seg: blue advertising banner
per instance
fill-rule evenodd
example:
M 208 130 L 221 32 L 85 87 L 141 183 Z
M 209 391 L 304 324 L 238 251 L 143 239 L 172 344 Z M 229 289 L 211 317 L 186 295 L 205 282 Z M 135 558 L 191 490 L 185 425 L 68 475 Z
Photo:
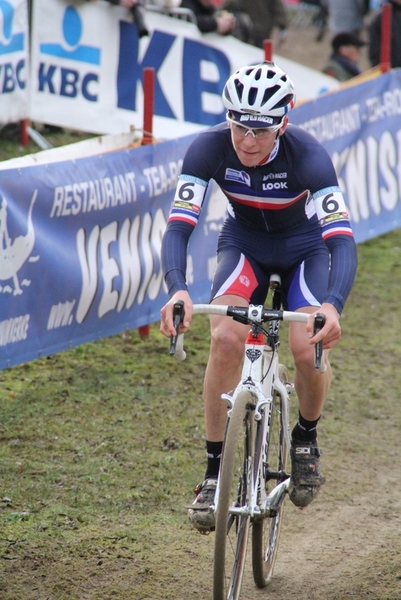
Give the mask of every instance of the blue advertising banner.
M 298 107 L 291 114 L 291 121 L 306 129 L 318 139 L 328 151 L 334 164 L 347 204 L 357 242 L 361 242 L 392 230 L 401 227 L 401 69 L 396 69 L 389 73 L 332 94 L 328 94 Z
M 159 311 L 166 298 L 160 263 L 160 248 L 174 190 L 185 150 L 192 137 L 93 157 L 23 168 L 0 171 L 0 369 L 96 339 L 153 322 L 159 318 Z M 188 273 L 194 296 L 199 301 L 207 301 L 218 233 L 225 211 L 212 197 L 191 243 Z
M 112 151 L 84 158 L 27 163 L 27 157 L 0 166 L 0 368 L 5 368 L 90 341 L 157 321 L 160 309 L 166 299 L 160 263 L 160 247 L 183 158 L 193 135 L 149 146 Z M 358 243 L 401 226 L 401 69 L 296 107 L 290 119 L 315 135 L 331 155 L 346 199 Z M 190 241 L 187 277 L 194 302 L 207 302 L 214 268 L 218 233 L 225 217 L 227 202 L 216 185 L 211 184 L 200 221 Z M 68 151 L 60 149 L 61 157 Z

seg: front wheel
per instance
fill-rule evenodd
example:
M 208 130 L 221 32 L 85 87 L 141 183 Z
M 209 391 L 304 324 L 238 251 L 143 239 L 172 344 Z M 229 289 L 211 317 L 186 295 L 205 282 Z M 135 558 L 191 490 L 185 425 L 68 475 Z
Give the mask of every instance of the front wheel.
M 252 396 L 247 392 L 241 392 L 235 401 L 228 426 L 224 444 L 220 476 L 220 487 L 216 517 L 213 586 L 213 600 L 237 600 L 239 597 L 245 565 L 250 523 L 250 514 L 245 511 L 241 514 L 232 514 L 230 508 L 247 507 L 248 492 L 250 480 L 250 471 L 254 449 L 253 438 L 254 413 L 251 409 L 253 402 Z
M 252 529 L 252 565 L 255 584 L 260 588 L 265 587 L 271 579 L 278 547 L 279 536 L 283 513 L 283 502 L 281 502 L 275 516 L 265 518 L 254 522 Z M 287 463 L 288 453 L 284 428 L 288 425 L 283 422 L 283 418 L 282 399 L 279 393 L 274 392 L 271 413 L 271 419 L 268 438 L 266 442 L 266 473 L 285 471 Z M 280 482 L 275 479 L 266 480 L 267 494 Z M 280 371 L 280 378 L 285 384 L 286 372 Z

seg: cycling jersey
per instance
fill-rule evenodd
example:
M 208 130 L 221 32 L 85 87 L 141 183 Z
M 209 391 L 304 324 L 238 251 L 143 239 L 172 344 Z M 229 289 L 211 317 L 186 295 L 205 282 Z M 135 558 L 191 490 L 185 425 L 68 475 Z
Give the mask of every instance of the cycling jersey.
M 191 144 L 185 157 L 162 246 L 162 263 L 170 296 L 180 289 L 187 289 L 185 279 L 187 246 L 189 237 L 198 221 L 209 182 L 214 179 L 228 199 L 228 214 L 219 239 L 219 258 L 231 248 L 239 261 L 242 255 L 250 266 L 250 273 L 255 279 L 251 292 L 239 294 L 253 300 L 253 291 L 261 285 L 261 277 L 275 271 L 288 278 L 300 270 L 302 263 L 313 255 L 321 257 L 329 276 L 324 282 L 324 293 L 318 292 L 317 303 L 331 302 L 340 313 L 353 284 L 357 261 L 355 244 L 344 200 L 331 159 L 323 147 L 311 135 L 295 125 L 289 124 L 264 164 L 247 168 L 239 161 L 231 140 L 231 131 L 225 123 L 199 134 Z M 233 263 L 232 255 L 218 271 L 218 282 L 214 281 L 212 297 L 233 291 L 224 281 L 230 278 L 227 265 Z M 312 274 L 319 271 L 316 260 L 314 268 L 307 269 L 310 278 L 318 279 Z M 288 294 L 292 285 L 289 279 L 286 288 Z M 313 298 L 308 304 L 315 304 Z

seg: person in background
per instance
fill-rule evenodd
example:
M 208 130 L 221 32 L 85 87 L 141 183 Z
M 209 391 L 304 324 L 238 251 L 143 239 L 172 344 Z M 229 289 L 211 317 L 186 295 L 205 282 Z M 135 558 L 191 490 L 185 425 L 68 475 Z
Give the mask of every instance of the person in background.
M 390 57 L 392 69 L 393 68 L 401 67 L 401 0 L 390 0 L 389 3 L 392 7 L 392 12 L 391 45 Z M 372 67 L 380 64 L 381 52 L 381 35 L 382 11 L 381 9 L 376 13 L 374 14 L 368 28 L 369 41 L 368 54 L 370 63 Z
M 192 10 L 196 18 L 198 29 L 203 33 L 210 33 L 214 32 L 223 35 L 231 35 L 249 44 L 252 34 L 252 22 L 249 16 L 244 12 L 237 10 L 237 4 L 236 0 L 224 2 L 218 2 L 215 0 L 181 0 L 181 7 Z
M 336 35 L 332 41 L 332 53 L 326 65 L 323 70 L 324 73 L 333 77 L 342 82 L 346 81 L 360 74 L 361 70 L 359 64 L 362 48 L 367 44 L 354 34 L 344 32 Z
M 172 9 L 179 7 L 180 7 L 181 3 L 181 0 L 152 0 L 146 3 L 147 4 L 148 4 L 159 7 L 159 8 Z
M 369 11 L 369 0 L 328 0 L 329 20 L 329 27 L 333 34 L 345 32 L 352 33 L 359 35 L 363 28 L 364 24 L 364 17 Z
M 130 12 L 134 22 L 136 24 L 139 37 L 148 36 L 149 32 L 145 22 L 145 10 L 144 5 L 147 0 L 105 0 L 113 5 L 120 6 L 128 9 Z M 95 0 L 85 0 L 90 2 L 97 1 Z
M 129 9 L 141 3 L 139 0 L 107 0 L 110 4 L 119 5 L 121 6 Z M 96 0 L 85 0 L 92 2 Z
M 173 321 L 174 301 L 183 300 L 185 314 L 182 333 L 190 327 L 193 306 L 186 282 L 188 241 L 198 221 L 210 181 L 214 179 L 228 199 L 227 215 L 219 236 L 217 264 L 213 279 L 210 300 L 212 304 L 245 306 L 263 303 L 267 295 L 270 274 L 277 273 L 281 276 L 285 309 L 310 313 L 308 324 L 291 323 L 289 329 L 290 346 L 295 364 L 295 384 L 299 405 L 298 420 L 292 430 L 290 500 L 302 509 L 314 500 L 325 480 L 320 469 L 317 429 L 331 377 L 329 360 L 324 375 L 314 369 L 314 346 L 321 338 L 325 349 L 329 349 L 341 338 L 340 315 L 353 284 L 357 265 L 357 252 L 345 202 L 331 158 L 321 144 L 305 130 L 289 123 L 288 116 L 296 101 L 293 84 L 288 75 L 273 62 L 243 67 L 230 76 L 223 91 L 222 100 L 227 112 L 225 122 L 198 134 L 187 150 L 162 245 L 162 266 L 170 299 L 161 310 L 160 332 L 166 336 L 177 335 Z M 221 397 L 239 382 L 244 343 L 250 327 L 224 317 L 212 316 L 210 356 L 206 370 L 204 384 L 207 465 L 204 480 L 195 490 L 196 498 L 189 511 L 189 518 L 194 527 L 204 534 L 215 529 L 214 513 L 207 508 L 214 502 L 228 407 Z M 317 335 L 313 333 L 314 316 L 318 311 L 326 315 L 325 325 Z
M 248 14 L 252 22 L 253 28 L 252 44 L 262 49 L 264 40 L 271 40 L 276 28 L 279 32 L 278 45 L 284 42 L 287 36 L 288 24 L 288 15 L 284 3 L 280 0 L 248 0 L 241 0 L 239 3 L 239 9 Z
M 312 22 L 315 28 L 317 29 L 316 40 L 318 42 L 322 41 L 326 34 L 328 27 L 329 10 L 328 5 L 328 0 L 303 0 L 304 4 L 315 6 L 318 10 L 318 11 Z

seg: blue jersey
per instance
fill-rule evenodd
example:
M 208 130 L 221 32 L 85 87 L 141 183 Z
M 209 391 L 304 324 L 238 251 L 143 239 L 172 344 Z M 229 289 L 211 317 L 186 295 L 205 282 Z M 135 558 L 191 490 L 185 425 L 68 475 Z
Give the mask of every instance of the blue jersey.
M 198 135 L 189 147 L 185 157 L 162 246 L 162 263 L 170 295 L 181 289 L 185 289 L 186 255 L 188 239 L 199 218 L 209 181 L 214 179 L 228 199 L 228 212 L 219 243 L 219 251 L 228 246 L 237 248 L 248 258 L 270 271 L 292 272 L 304 259 L 304 252 L 298 240 L 304 240 L 312 251 L 324 245 L 330 256 L 331 265 L 326 293 L 319 301 L 331 302 L 340 313 L 354 281 L 357 262 L 355 244 L 344 200 L 331 159 L 326 151 L 313 136 L 296 126 L 289 124 L 283 135 L 278 138 L 276 145 L 266 162 L 255 167 L 246 167 L 239 161 L 231 140 L 231 132 L 226 124 L 221 124 Z M 281 258 L 277 266 L 260 256 L 262 247 L 269 254 L 278 256 L 285 239 L 286 265 Z

